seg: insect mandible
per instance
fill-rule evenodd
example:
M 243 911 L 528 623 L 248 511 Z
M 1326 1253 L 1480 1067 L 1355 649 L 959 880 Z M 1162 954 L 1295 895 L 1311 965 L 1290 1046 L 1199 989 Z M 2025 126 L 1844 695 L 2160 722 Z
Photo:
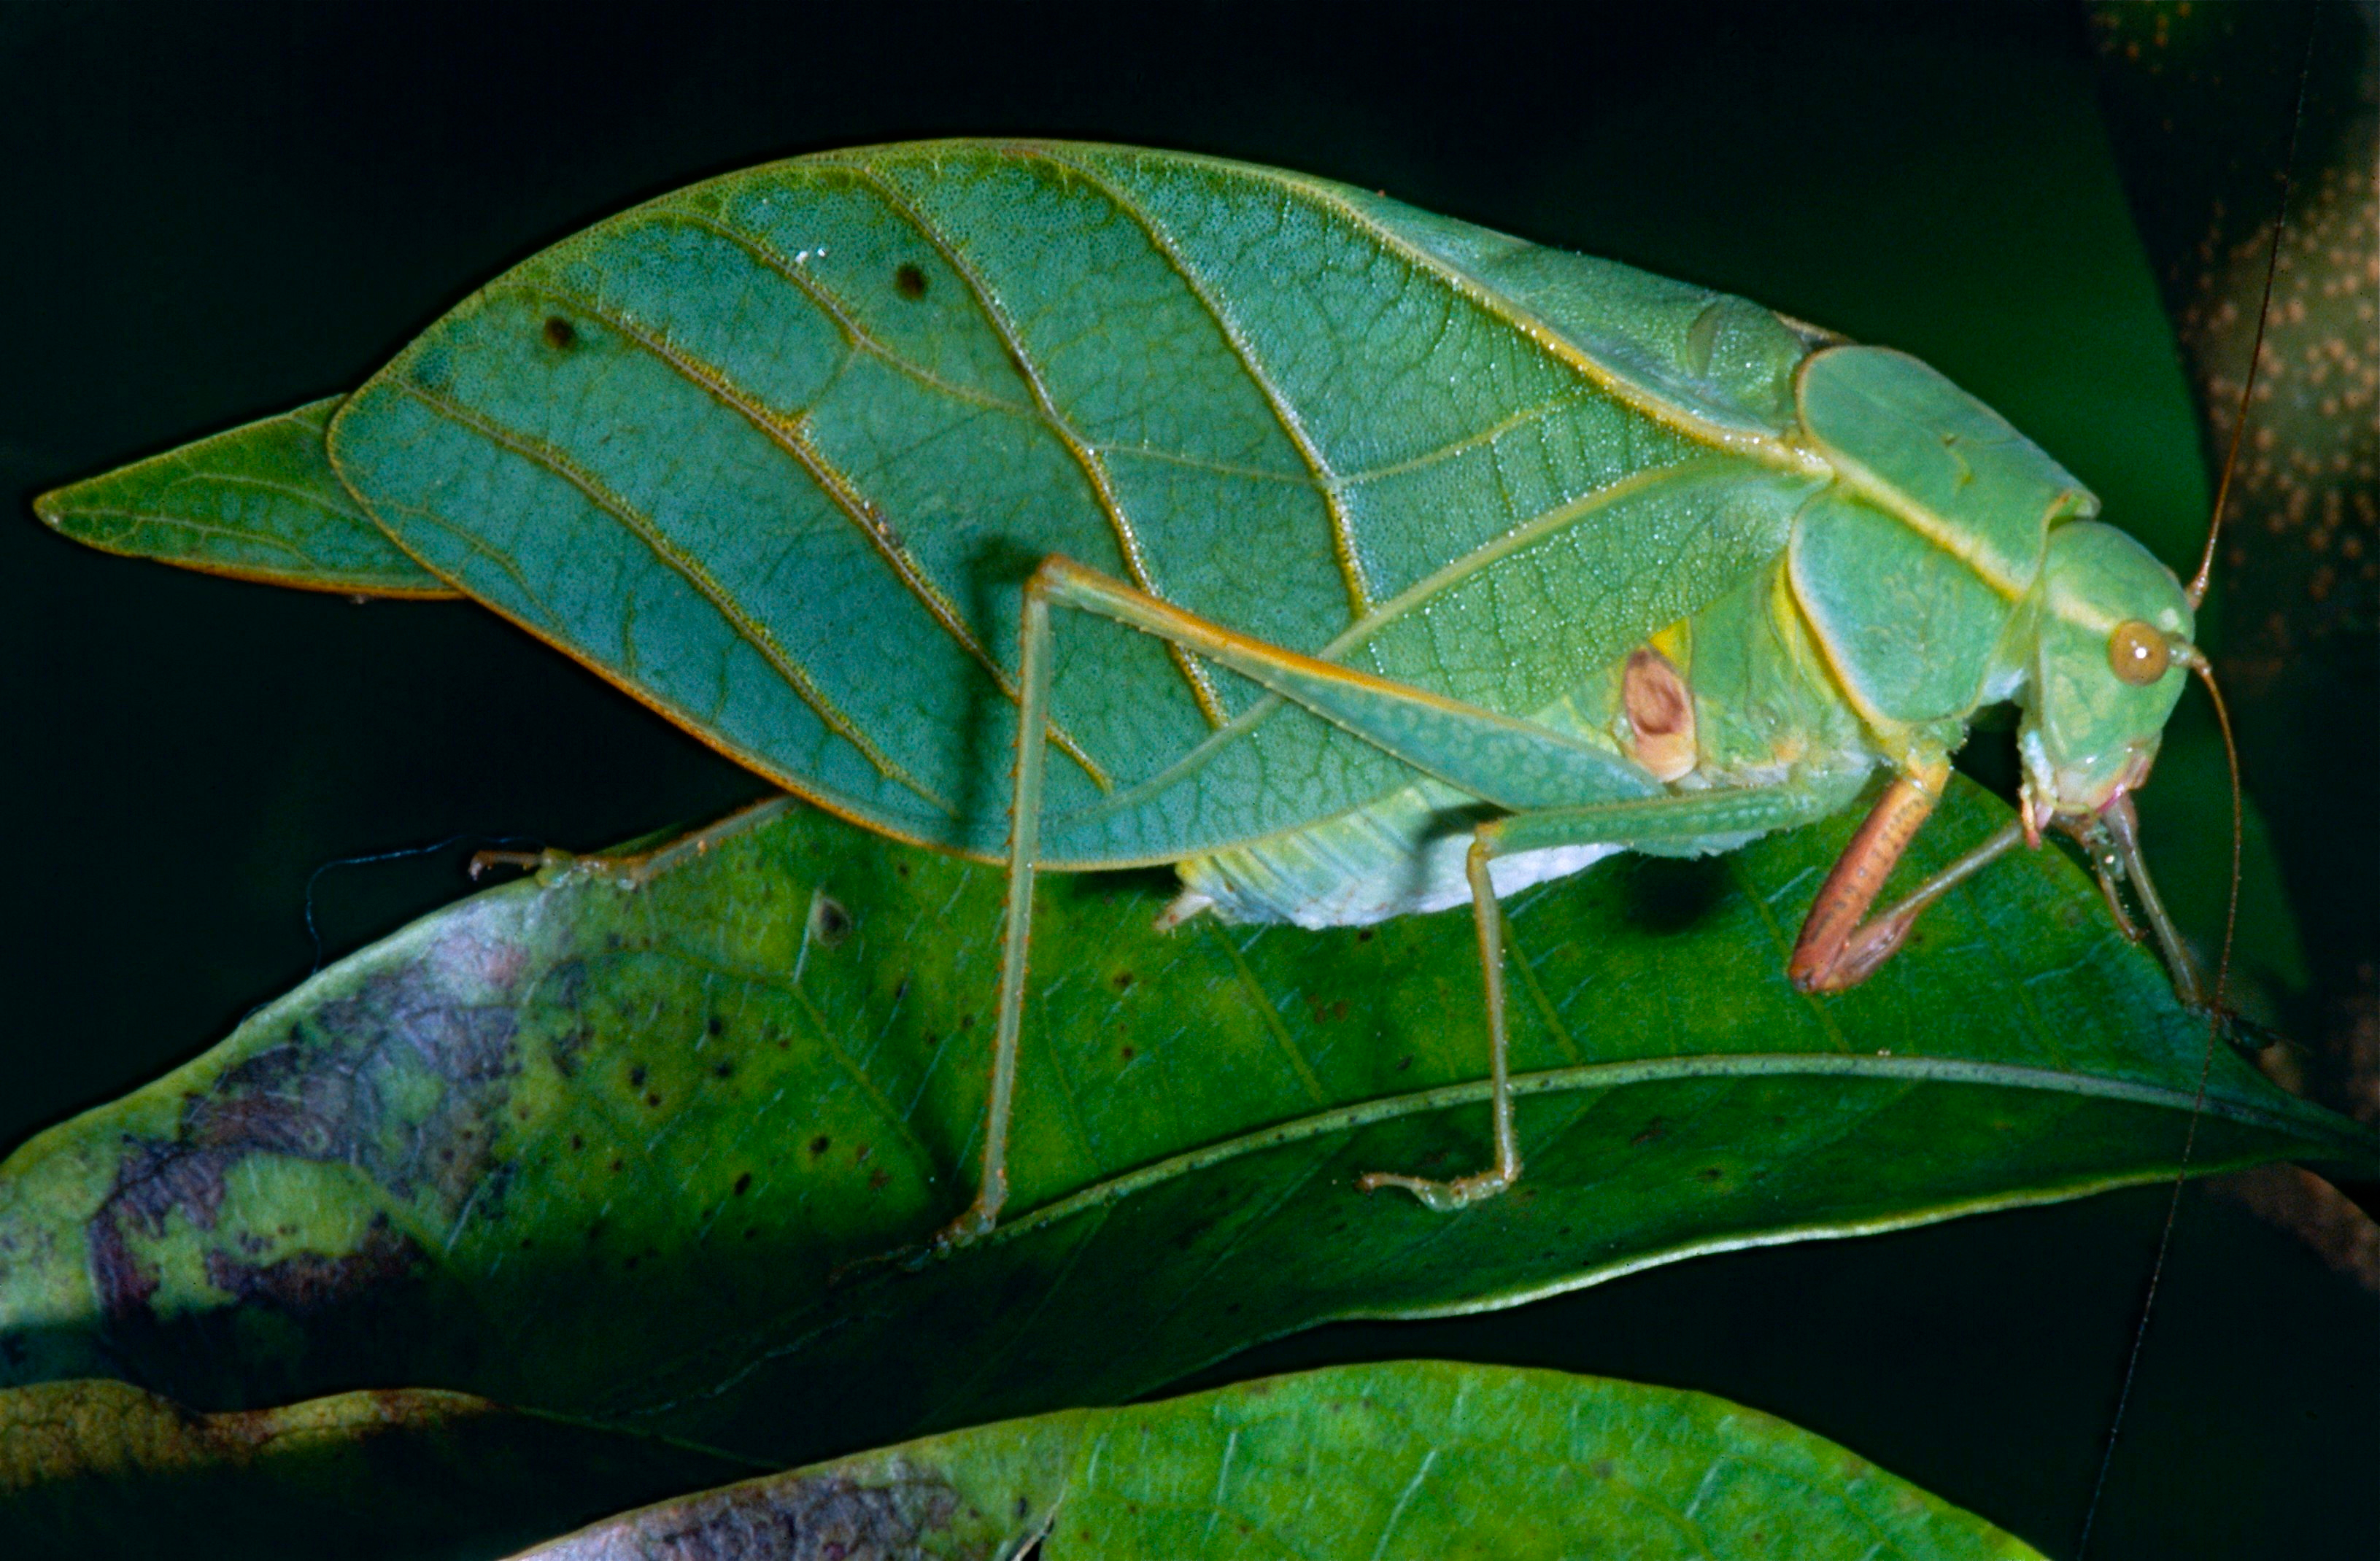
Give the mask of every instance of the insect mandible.
M 1483 966 L 1494 1150 L 1485 1169 L 1447 1180 L 1382 1169 L 1361 1179 L 1450 1212 L 1504 1191 L 1523 1173 L 1508 1079 L 1499 897 L 1624 851 L 1703 855 L 1845 809 L 1881 768 L 1890 779 L 1810 908 L 1789 968 L 1804 990 L 1854 986 L 1899 949 L 1925 904 L 2010 847 L 2064 827 L 2129 880 L 2188 1001 L 2198 981 L 2142 863 L 2131 806 L 2190 669 L 2199 594 L 2112 526 L 2079 482 L 1996 414 L 1913 357 L 1842 340 L 1734 297 L 1505 236 L 1327 181 L 1214 160 L 1090 144 L 924 142 L 801 158 L 710 180 L 609 219 L 507 271 L 431 327 L 338 409 L 327 439 L 336 473 L 431 589 L 468 593 L 783 787 L 884 835 L 1007 865 L 1006 914 L 978 1190 L 940 1244 L 981 1237 L 1002 1211 L 1035 873 L 1174 865 L 1184 889 L 1165 914 L 1338 926 L 1470 903 Z M 1973 715 L 2004 700 L 2020 707 L 2020 817 L 1883 914 L 1870 914 L 1893 864 L 1937 802 Z

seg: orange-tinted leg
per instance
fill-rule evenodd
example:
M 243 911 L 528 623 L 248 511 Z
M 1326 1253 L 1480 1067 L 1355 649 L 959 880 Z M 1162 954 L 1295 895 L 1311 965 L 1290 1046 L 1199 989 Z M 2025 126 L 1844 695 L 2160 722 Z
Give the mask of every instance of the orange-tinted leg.
M 1946 764 L 1921 773 L 1899 775 L 1876 804 L 1828 877 L 1805 921 L 1789 966 L 1790 978 L 1803 991 L 1840 991 L 1860 984 L 1900 948 L 1920 914 L 1949 889 L 2024 838 L 2021 823 L 2012 823 L 1938 873 L 1882 915 L 1864 921 L 1906 846 L 1936 805 L 1949 775 Z

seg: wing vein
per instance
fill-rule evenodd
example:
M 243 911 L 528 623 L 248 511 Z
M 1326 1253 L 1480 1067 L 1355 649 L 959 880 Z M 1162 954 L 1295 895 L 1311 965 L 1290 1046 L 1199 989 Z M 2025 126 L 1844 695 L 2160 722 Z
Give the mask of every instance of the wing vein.
M 1746 456 L 1784 471 L 1815 476 L 1829 475 L 1834 468 L 1825 456 L 1793 446 L 1775 435 L 1726 426 L 1699 416 L 1632 381 L 1583 349 L 1543 319 L 1475 276 L 1400 235 L 1354 204 L 1343 193 L 1326 186 L 1293 179 L 1286 187 L 1356 226 L 1416 271 L 1435 277 L 1464 301 L 1527 337 L 1545 354 L 1629 410 L 1702 444 Z
M 213 471 L 197 468 L 173 479 L 170 488 L 210 483 L 226 487 L 246 488 L 278 494 L 337 519 L 354 520 L 366 518 L 352 508 L 343 508 L 314 491 L 294 484 L 246 474 Z
M 1102 458 L 1060 412 L 1042 376 L 1026 352 L 1015 327 L 986 281 L 962 254 L 886 179 L 871 168 L 852 165 L 854 175 L 868 184 L 887 205 L 917 232 L 964 283 L 986 321 L 1000 339 L 1011 363 L 1033 398 L 1044 425 L 1061 442 L 1083 474 L 1094 499 L 1115 536 L 1123 564 L 1133 583 L 1149 595 L 1164 598 L 1150 573 L 1141 542 L 1119 502 Z M 1209 725 L 1220 729 L 1231 719 L 1204 668 L 1181 647 L 1168 644 L 1166 651 Z
M 1510 553 L 1586 519 L 1608 505 L 1670 481 L 1708 470 L 1707 458 L 1698 457 L 1678 465 L 1638 472 L 1547 511 L 1402 591 L 1312 655 L 1314 659 L 1342 663 L 1350 652 L 1395 618 L 1415 609 L 1459 580 Z M 1088 808 L 1081 817 L 1088 818 L 1132 806 L 1178 781 L 1187 773 L 1211 761 L 1223 747 L 1245 737 L 1292 702 L 1269 690 L 1167 768 Z
M 1325 506 L 1334 552 L 1349 598 L 1351 621 L 1361 619 L 1373 604 L 1373 589 L 1359 555 L 1342 493 L 1343 481 L 1320 452 L 1297 408 L 1290 403 L 1257 359 L 1254 346 L 1156 217 L 1118 187 L 1083 164 L 1046 151 L 1041 155 L 1082 177 L 1132 220 L 1212 321 L 1245 373 L 1263 396 L 1274 418 L 1307 468 Z
M 850 346 L 875 358 L 929 390 L 982 408 L 1018 417 L 1030 417 L 1028 409 L 950 381 L 899 355 L 868 331 L 836 295 L 770 244 L 709 214 L 674 206 L 659 214 L 714 235 L 737 246 L 765 269 L 782 277 L 802 293 L 832 321 Z
M 876 552 L 896 580 L 917 599 L 941 629 L 983 669 L 1012 705 L 1020 704 L 1020 693 L 1014 681 L 975 635 L 953 604 L 849 477 L 833 465 L 808 437 L 803 414 L 780 417 L 742 393 L 724 371 L 587 298 L 557 289 L 519 284 L 516 290 L 545 297 L 601 321 L 743 419 L 795 462 Z M 1112 780 L 1075 738 L 1053 721 L 1049 726 L 1050 738 L 1079 766 L 1102 793 L 1114 789 Z
M 957 817 L 957 810 L 882 752 L 749 613 L 700 564 L 670 541 L 637 509 L 558 452 L 516 430 L 504 428 L 482 415 L 408 382 L 401 388 L 434 413 L 458 424 L 567 483 L 643 544 L 655 558 L 686 581 L 721 616 L 741 640 L 755 651 L 836 734 L 851 744 L 880 773 L 948 816 Z
M 1504 436 L 1577 405 L 1581 398 L 1574 391 L 1535 406 L 1513 412 L 1492 425 L 1415 455 L 1376 466 L 1340 475 L 1340 482 L 1352 489 L 1388 478 L 1421 472 L 1475 449 L 1492 446 Z

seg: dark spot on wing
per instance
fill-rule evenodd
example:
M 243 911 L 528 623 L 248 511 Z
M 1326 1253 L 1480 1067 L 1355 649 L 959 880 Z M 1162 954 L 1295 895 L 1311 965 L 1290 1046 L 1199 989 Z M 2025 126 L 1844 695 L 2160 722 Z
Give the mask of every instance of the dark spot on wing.
M 548 345 L 559 351 L 566 351 L 576 344 L 577 334 L 570 322 L 559 316 L 550 316 L 544 321 L 541 333 L 543 339 Z
M 914 301 L 923 299 L 928 290 L 928 280 L 922 270 L 914 263 L 904 262 L 896 268 L 894 275 L 894 288 L 903 298 Z

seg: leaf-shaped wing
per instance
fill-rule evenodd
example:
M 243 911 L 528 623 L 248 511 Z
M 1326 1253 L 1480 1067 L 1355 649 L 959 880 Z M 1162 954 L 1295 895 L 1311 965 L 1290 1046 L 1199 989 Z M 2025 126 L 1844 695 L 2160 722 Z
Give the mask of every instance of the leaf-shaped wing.
M 1779 436 L 1804 339 L 1754 305 L 1430 216 L 1319 180 L 1208 160 L 1092 146 L 947 142 L 837 153 L 735 174 L 634 209 L 527 261 L 463 303 L 355 395 L 332 431 L 334 460 L 386 527 L 437 572 L 768 775 L 894 835 L 989 854 L 1004 840 L 1019 584 L 1040 557 L 1059 552 L 1255 637 L 1525 716 L 1775 554 L 1813 470 Z M 1056 865 L 1166 860 L 1328 817 L 1413 779 L 1410 770 L 1323 721 L 1131 630 L 1070 616 L 1061 626 L 1045 852 Z
M 400 551 L 337 478 L 325 448 L 325 430 L 345 398 L 330 397 L 225 431 L 41 496 L 34 505 L 43 522 L 68 538 L 98 549 L 216 574 L 300 588 L 363 595 L 421 598 L 453 596 L 455 591 Z

